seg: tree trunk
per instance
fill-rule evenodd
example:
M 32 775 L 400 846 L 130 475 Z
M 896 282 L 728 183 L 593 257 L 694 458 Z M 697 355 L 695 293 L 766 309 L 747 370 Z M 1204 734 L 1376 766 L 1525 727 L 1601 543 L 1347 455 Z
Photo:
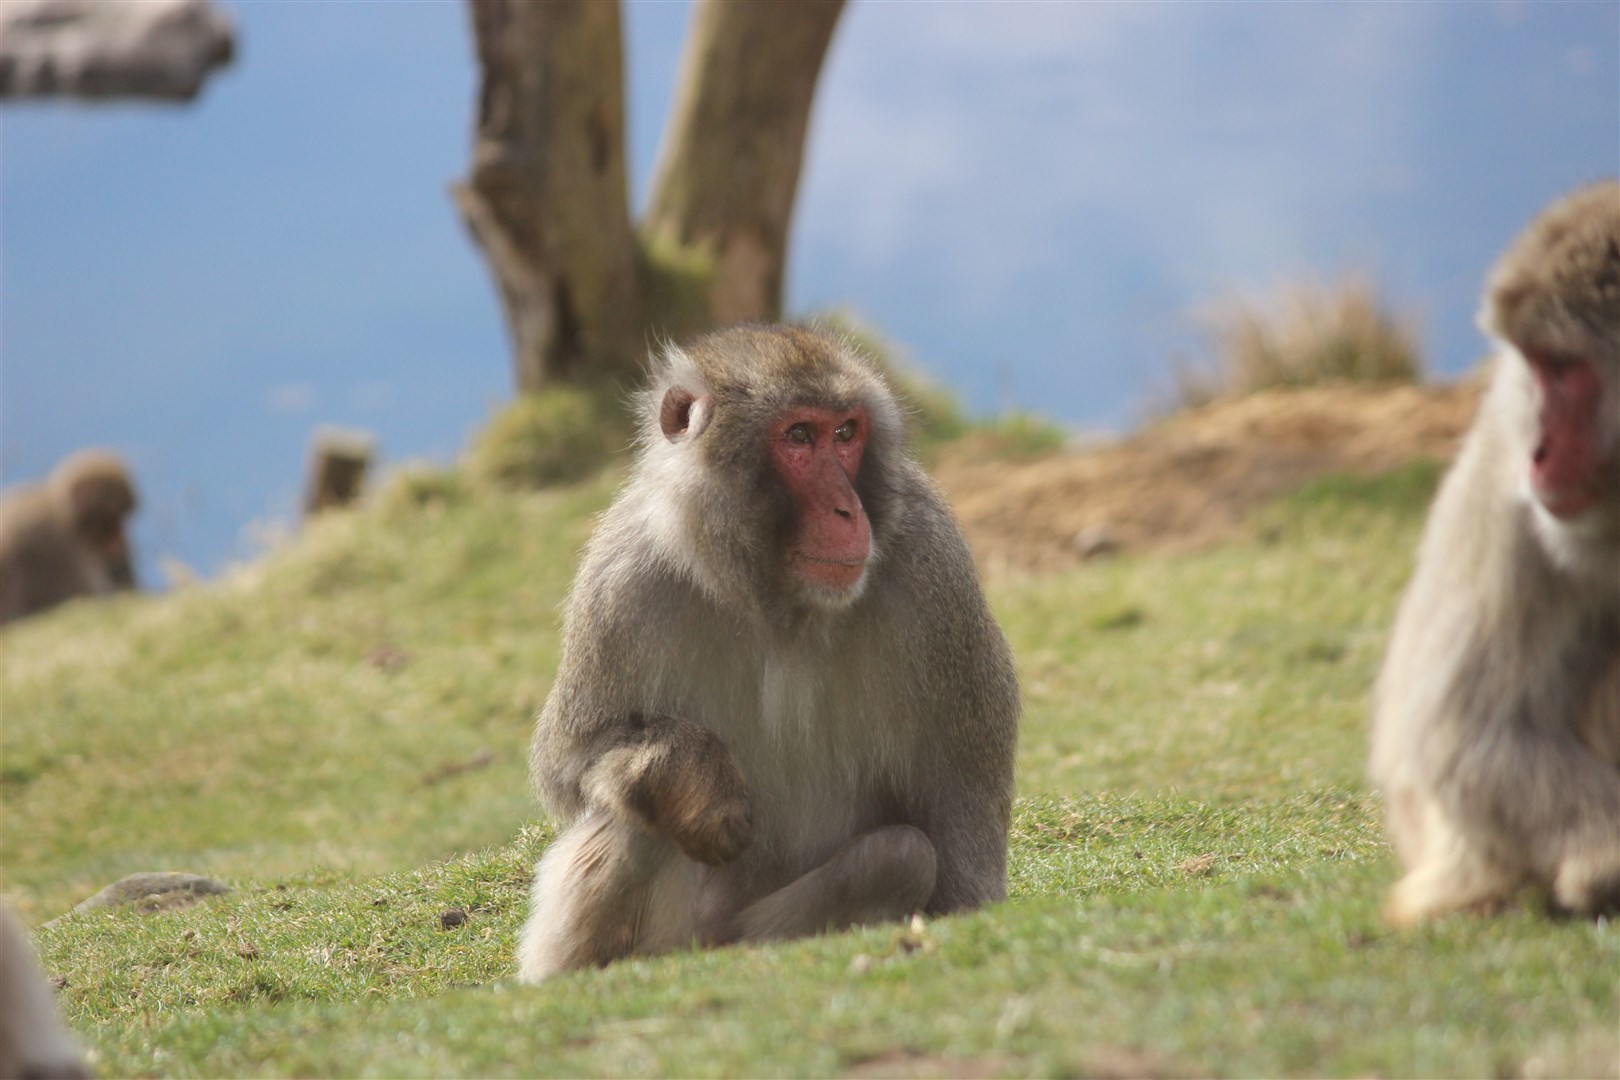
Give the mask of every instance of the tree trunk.
M 669 128 L 666 132 L 644 230 L 653 243 L 668 242 L 704 253 L 710 267 L 706 303 L 714 324 L 780 318 L 787 242 L 811 106 L 821 66 L 844 0 L 797 0 L 783 3 L 697 0 Z
M 465 221 L 487 257 L 499 288 L 512 341 L 518 389 L 530 393 L 553 381 L 612 376 L 635 370 L 644 346 L 637 249 L 628 216 L 624 154 L 624 114 L 620 16 L 618 3 L 586 0 L 471 0 L 470 9 L 482 80 L 470 177 L 453 192 Z

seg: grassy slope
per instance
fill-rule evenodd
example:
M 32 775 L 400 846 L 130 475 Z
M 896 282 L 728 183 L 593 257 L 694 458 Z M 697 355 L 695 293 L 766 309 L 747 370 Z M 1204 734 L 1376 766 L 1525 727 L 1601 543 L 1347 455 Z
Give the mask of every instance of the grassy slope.
M 764 948 L 643 960 L 525 990 L 505 981 L 530 865 L 544 843 L 523 782 L 523 741 L 557 655 L 556 612 L 576 549 L 611 484 L 536 497 L 472 499 L 425 512 L 339 517 L 230 584 L 102 609 L 74 607 L 1 636 L 0 889 L 36 923 L 125 872 L 155 868 L 208 872 L 238 884 L 237 895 L 187 913 L 77 917 L 38 932 L 47 967 L 67 980 L 62 1001 L 108 1074 L 894 1073 L 1482 1074 L 1615 1072 L 1620 936 L 1613 924 L 1548 921 L 1531 909 L 1397 935 L 1379 925 L 1376 907 L 1394 872 L 1363 777 L 1365 694 L 1435 471 L 1418 467 L 1377 482 L 1325 481 L 1271 509 L 1246 540 L 1194 558 L 1125 558 L 1056 577 L 995 581 L 990 596 L 1020 655 L 1027 699 L 1010 903 L 971 917 Z M 446 932 L 437 916 L 450 905 L 471 910 L 468 924 Z

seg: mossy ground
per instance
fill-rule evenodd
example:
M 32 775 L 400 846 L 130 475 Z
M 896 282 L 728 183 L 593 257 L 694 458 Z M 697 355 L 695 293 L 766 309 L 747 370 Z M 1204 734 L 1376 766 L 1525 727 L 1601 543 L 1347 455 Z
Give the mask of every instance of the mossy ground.
M 1199 555 L 1133 555 L 1052 574 L 996 576 L 987 589 L 1018 654 L 1026 697 L 1008 903 L 974 915 L 767 947 L 677 954 L 519 988 L 509 978 L 530 866 L 546 841 L 523 777 L 526 736 L 558 658 L 558 613 L 577 550 L 616 482 L 613 472 L 577 487 L 531 494 L 438 489 L 370 511 L 328 516 L 287 547 L 218 584 L 107 605 L 76 604 L 0 635 L 0 892 L 36 925 L 128 871 L 179 868 L 234 883 L 235 895 L 180 913 L 76 915 L 35 933 L 67 1014 L 106 1075 L 740 1075 L 1614 1074 L 1620 1049 L 1620 934 L 1613 923 L 1551 920 L 1532 902 L 1494 919 L 1462 917 L 1406 934 L 1384 928 L 1377 911 L 1395 870 L 1364 775 L 1366 696 L 1437 470 L 1421 465 L 1377 480 L 1325 479 L 1268 508 L 1235 541 Z M 441 912 L 466 910 L 466 923 L 445 930 Z

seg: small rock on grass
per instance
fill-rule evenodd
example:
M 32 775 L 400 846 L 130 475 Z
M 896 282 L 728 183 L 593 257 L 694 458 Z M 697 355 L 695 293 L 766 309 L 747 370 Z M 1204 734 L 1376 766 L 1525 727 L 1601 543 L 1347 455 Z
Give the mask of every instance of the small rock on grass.
M 230 886 L 202 876 L 178 872 L 144 872 L 127 876 L 101 890 L 74 907 L 73 914 L 92 910 L 132 906 L 143 915 L 191 906 L 210 896 L 227 894 L 233 891 Z

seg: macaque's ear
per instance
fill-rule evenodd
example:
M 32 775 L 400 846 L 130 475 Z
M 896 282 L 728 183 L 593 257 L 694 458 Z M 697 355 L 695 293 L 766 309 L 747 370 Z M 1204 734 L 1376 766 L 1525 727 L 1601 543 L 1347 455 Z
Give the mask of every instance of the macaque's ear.
M 665 437 L 673 442 L 683 437 L 696 438 L 707 424 L 710 414 L 710 400 L 709 396 L 697 397 L 683 387 L 675 386 L 666 392 L 660 410 L 660 426 Z

